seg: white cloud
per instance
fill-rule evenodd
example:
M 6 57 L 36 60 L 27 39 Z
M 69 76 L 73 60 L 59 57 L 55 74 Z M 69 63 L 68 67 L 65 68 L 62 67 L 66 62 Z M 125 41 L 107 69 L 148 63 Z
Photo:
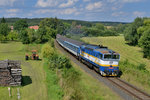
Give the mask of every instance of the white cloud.
M 116 0 L 107 0 L 107 2 L 112 3 L 118 1 Z
M 12 13 L 4 15 L 6 17 L 17 17 L 17 14 L 15 13 Z
M 89 10 L 97 9 L 102 7 L 103 6 L 102 2 L 94 2 L 96 3 L 91 3 L 86 6 L 86 9 Z
M 36 6 L 39 7 L 53 7 L 57 5 L 58 4 L 58 0 L 38 0 Z
M 120 11 L 121 12 L 116 12 L 112 13 L 112 16 L 116 17 L 128 15 L 124 12 Z
M 106 0 L 106 2 L 105 2 L 107 6 L 110 6 L 107 8 L 111 8 L 109 9 L 115 11 L 120 9 L 124 7 L 125 4 L 130 3 L 144 2 L 146 0 Z
M 55 8 L 54 10 L 48 9 L 39 9 L 37 10 L 33 13 L 38 14 L 43 14 L 48 13 L 52 13 L 56 12 Z
M 143 17 L 145 14 L 145 12 L 142 12 L 137 11 L 133 12 L 133 15 L 136 17 Z
M 79 12 L 78 13 L 76 8 L 68 8 L 63 10 L 59 13 L 67 15 L 73 14 L 77 15 Z
M 0 6 L 13 6 L 14 2 L 18 0 L 0 0 Z
M 90 0 L 82 0 L 85 2 L 92 1 Z
M 121 0 L 122 2 L 127 3 L 140 2 L 145 0 Z
M 67 3 L 63 3 L 58 6 L 61 8 L 69 7 L 75 4 L 78 0 L 68 0 Z
M 20 11 L 19 9 L 6 9 L 6 12 L 9 13 L 16 13 Z
M 107 0 L 107 2 L 112 3 L 131 3 L 145 1 L 143 0 Z
M 33 12 L 36 14 L 46 14 L 50 13 L 56 15 L 61 15 L 59 14 L 64 15 L 71 15 L 72 14 L 77 15 L 81 13 L 77 11 L 77 8 L 67 8 L 65 9 L 40 9 Z

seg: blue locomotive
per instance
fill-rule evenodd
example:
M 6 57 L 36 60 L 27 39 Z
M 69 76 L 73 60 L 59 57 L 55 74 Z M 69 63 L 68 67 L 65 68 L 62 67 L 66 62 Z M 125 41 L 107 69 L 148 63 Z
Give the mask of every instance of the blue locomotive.
M 118 76 L 119 72 L 119 68 L 118 64 L 120 59 L 120 55 L 117 53 L 111 50 L 106 47 L 99 45 L 98 47 L 97 45 L 85 44 L 85 43 L 70 39 L 65 37 L 58 34 L 57 33 L 56 39 L 59 44 L 64 48 L 73 54 L 81 61 L 86 64 L 91 68 L 93 68 L 103 76 Z

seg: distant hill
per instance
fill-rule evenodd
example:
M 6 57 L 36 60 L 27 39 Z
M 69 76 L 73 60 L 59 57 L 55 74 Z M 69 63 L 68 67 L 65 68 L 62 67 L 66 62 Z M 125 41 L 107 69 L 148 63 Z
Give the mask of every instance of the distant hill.
M 105 25 L 106 26 L 115 26 L 119 24 L 129 24 L 125 22 L 116 22 L 102 21 L 89 21 L 75 20 L 69 20 L 59 19 L 62 20 L 64 22 L 71 24 L 73 23 L 71 22 L 74 22 L 79 25 L 90 27 L 95 24 L 97 23 L 101 23 Z M 5 18 L 7 23 L 10 25 L 13 25 L 16 21 L 21 19 L 25 19 L 29 25 L 29 26 L 33 25 L 37 25 L 41 22 L 40 21 L 44 19 L 45 18 Z M 2 19 L 1 17 L 0 20 Z
M 115 26 L 119 24 L 129 24 L 129 22 L 117 22 L 105 21 L 94 21 L 91 23 L 101 23 L 105 25 L 103 26 Z
M 25 18 L 5 18 L 7 23 L 10 25 L 12 25 L 17 21 L 21 19 L 25 19 L 29 25 L 29 26 L 34 25 L 39 25 L 37 24 L 41 23 L 39 22 L 45 18 L 31 18 L 33 19 Z M 2 19 L 1 17 L 0 20 Z

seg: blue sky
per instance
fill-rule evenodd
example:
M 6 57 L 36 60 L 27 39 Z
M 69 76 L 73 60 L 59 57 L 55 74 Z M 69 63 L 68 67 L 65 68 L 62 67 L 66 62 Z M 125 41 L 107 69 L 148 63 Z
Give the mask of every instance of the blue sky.
M 0 17 L 13 17 L 30 18 L 57 17 L 63 19 L 75 19 L 79 20 L 96 21 L 114 21 L 129 22 L 133 21 L 136 17 L 150 17 L 150 0 L 1 0 L 0 3 Z

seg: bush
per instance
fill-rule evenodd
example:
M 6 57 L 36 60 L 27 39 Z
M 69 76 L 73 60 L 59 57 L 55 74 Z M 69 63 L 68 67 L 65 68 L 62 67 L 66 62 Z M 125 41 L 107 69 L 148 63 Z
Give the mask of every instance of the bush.
M 51 71 L 52 72 L 56 71 L 57 78 L 58 76 L 60 80 L 63 80 L 61 81 L 60 81 L 60 85 L 63 89 L 64 93 L 64 99 L 73 100 L 82 100 L 82 95 L 79 82 L 81 77 L 80 78 L 80 73 L 74 69 L 72 65 L 71 64 L 69 59 L 63 55 L 62 55 L 55 51 L 54 45 L 54 41 L 51 39 L 52 40 L 48 42 L 50 43 L 45 44 L 42 48 L 42 54 L 44 58 L 47 58 L 47 61 L 49 68 Z M 58 72 L 59 70 L 59 74 Z
M 49 60 L 52 56 L 53 57 L 55 51 L 54 50 L 54 49 L 50 44 L 46 43 L 42 48 L 42 54 L 44 58 L 49 58 Z
M 10 32 L 7 36 L 8 40 L 12 41 L 17 40 L 18 40 L 18 33 L 16 32 Z
M 4 42 L 6 39 L 6 37 L 4 35 L 0 34 L 0 41 Z
M 62 86 L 65 92 L 64 91 L 65 95 L 65 96 L 69 96 L 69 100 L 82 100 L 83 99 L 81 90 L 80 85 L 79 81 L 80 83 L 81 74 L 76 70 L 72 67 L 68 69 L 69 68 L 64 67 L 62 74 L 63 80 L 63 86 Z
M 141 64 L 136 67 L 140 70 L 146 70 L 145 66 L 146 68 L 146 65 L 145 64 Z

